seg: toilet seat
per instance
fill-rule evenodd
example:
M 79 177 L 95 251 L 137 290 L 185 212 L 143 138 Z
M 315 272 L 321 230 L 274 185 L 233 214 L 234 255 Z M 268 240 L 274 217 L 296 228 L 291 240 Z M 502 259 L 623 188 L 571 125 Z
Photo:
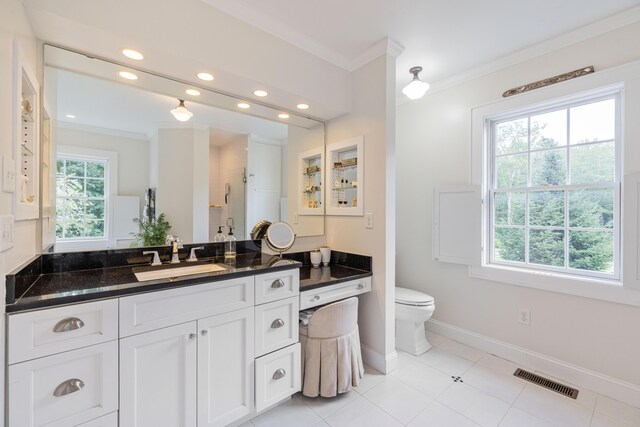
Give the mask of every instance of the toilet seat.
M 429 306 L 434 304 L 434 298 L 427 294 L 406 288 L 396 287 L 395 302 L 399 304 L 413 306 Z

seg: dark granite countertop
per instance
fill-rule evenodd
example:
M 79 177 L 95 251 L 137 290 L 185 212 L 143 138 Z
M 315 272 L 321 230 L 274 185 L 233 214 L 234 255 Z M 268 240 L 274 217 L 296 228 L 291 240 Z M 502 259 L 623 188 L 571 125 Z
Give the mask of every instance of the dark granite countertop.
M 106 298 L 199 284 L 300 267 L 300 262 L 257 252 L 238 255 L 234 264 L 225 264 L 227 268 L 223 271 L 141 282 L 136 279 L 135 272 L 184 267 L 209 263 L 224 264 L 224 258 L 209 258 L 194 263 L 166 264 L 162 266 L 137 265 L 58 272 L 36 275 L 34 282 L 20 295 L 16 295 L 15 302 L 7 301 L 6 309 L 7 313 Z
M 336 264 L 331 264 L 328 266 L 323 266 L 315 268 L 309 265 L 305 265 L 300 268 L 300 292 L 302 292 L 352 280 L 355 280 L 372 276 L 372 272 L 347 266 Z

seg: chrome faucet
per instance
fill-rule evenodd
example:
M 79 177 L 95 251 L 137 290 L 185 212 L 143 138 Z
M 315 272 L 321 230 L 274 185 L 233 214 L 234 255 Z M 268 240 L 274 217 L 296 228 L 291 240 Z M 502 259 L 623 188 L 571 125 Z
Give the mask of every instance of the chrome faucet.
M 181 240 L 176 236 L 169 235 L 168 237 L 167 235 L 167 242 L 172 248 L 171 252 L 172 252 L 171 260 L 170 263 L 175 264 L 180 262 L 179 258 L 178 249 L 183 248 L 183 246 Z
M 143 255 L 153 254 L 153 258 L 151 264 L 153 266 L 157 266 L 162 265 L 162 264 L 159 257 L 158 251 L 145 251 L 144 250 Z
M 200 250 L 204 250 L 204 246 L 198 246 L 200 247 L 195 247 L 191 248 L 189 258 L 188 256 L 187 262 L 194 262 L 198 261 L 198 260 L 195 254 L 195 251 Z

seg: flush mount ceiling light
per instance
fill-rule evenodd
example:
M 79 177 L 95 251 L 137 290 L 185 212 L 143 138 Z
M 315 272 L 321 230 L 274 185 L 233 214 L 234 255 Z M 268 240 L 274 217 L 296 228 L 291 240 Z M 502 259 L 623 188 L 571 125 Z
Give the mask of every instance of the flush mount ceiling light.
M 250 104 L 243 102 L 239 103 L 238 102 L 237 106 L 242 109 L 246 109 L 250 108 Z
M 198 78 L 205 81 L 212 81 L 214 80 L 214 76 L 212 74 L 204 72 L 201 72 L 197 74 L 197 76 Z
M 282 113 L 278 115 L 279 118 L 284 119 L 288 119 L 290 116 L 291 115 L 284 113 Z
M 305 110 L 309 108 L 309 105 L 308 104 L 300 103 L 302 104 L 298 104 L 297 107 L 298 109 Z
M 265 97 L 269 94 L 266 91 L 262 90 L 256 90 L 253 92 L 255 96 L 261 97 Z
M 179 105 L 174 109 L 170 111 L 173 116 L 174 116 L 176 120 L 183 122 L 185 122 L 189 120 L 193 117 L 193 113 L 188 110 L 185 105 L 183 100 L 179 99 Z
M 184 92 L 187 94 L 193 96 L 198 96 L 202 93 L 197 90 L 193 89 L 188 89 Z
M 418 76 L 418 74 L 422 71 L 422 67 L 418 66 L 412 67 L 409 71 L 413 76 L 412 81 L 402 89 L 403 94 L 405 94 L 409 99 L 414 100 L 419 99 L 429 90 L 430 86 L 427 82 L 422 82 Z
M 135 74 L 131 72 L 127 71 L 120 71 L 119 74 L 122 78 L 129 80 L 137 80 L 138 78 L 139 77 Z
M 123 55 L 124 55 L 129 58 L 135 60 L 140 60 L 144 59 L 144 57 L 140 52 L 130 49 L 124 49 L 125 50 L 122 50 Z

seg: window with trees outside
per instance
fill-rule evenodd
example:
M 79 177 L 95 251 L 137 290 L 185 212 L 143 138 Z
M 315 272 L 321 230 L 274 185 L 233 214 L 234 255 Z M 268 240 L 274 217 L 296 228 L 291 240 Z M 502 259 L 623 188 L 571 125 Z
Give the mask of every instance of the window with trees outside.
M 70 240 L 106 238 L 106 232 L 105 228 L 107 213 L 107 184 L 105 179 L 108 165 L 107 160 L 99 159 L 88 159 L 59 156 L 57 160 L 56 193 L 56 239 L 61 240 Z
M 490 231 L 488 235 L 491 250 L 490 263 L 540 270 L 546 270 L 580 276 L 592 276 L 614 279 L 619 278 L 620 260 L 620 149 L 619 130 L 620 100 L 617 94 L 541 111 L 536 111 L 490 122 L 489 205 Z

